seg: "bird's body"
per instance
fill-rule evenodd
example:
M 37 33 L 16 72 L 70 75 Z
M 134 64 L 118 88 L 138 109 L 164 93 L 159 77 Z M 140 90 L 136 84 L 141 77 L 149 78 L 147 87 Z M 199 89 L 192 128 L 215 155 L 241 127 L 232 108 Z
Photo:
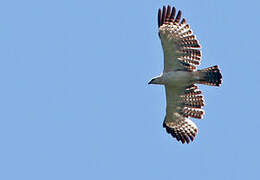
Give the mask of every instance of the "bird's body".
M 175 86 L 178 87 L 185 86 L 183 87 L 190 85 L 194 83 L 196 79 L 195 73 L 194 72 L 182 71 L 170 71 L 168 72 L 164 72 L 161 76 L 157 77 L 158 79 L 157 83 L 153 83 L 156 84 L 171 86 Z
M 171 134 L 175 138 L 183 143 L 193 141 L 198 131 L 197 126 L 188 118 L 190 117 L 202 119 L 204 112 L 202 108 L 204 105 L 204 100 L 201 92 L 195 84 L 204 84 L 214 86 L 220 86 L 222 77 L 218 66 L 214 66 L 200 70 L 197 70 L 196 66 L 200 65 L 201 55 L 200 44 L 191 30 L 185 19 L 181 19 L 181 12 L 179 10 L 175 18 L 176 9 L 168 6 L 168 8 L 164 7 L 162 11 L 159 8 L 158 16 L 159 38 L 160 36 L 164 54 L 164 69 L 161 75 L 152 79 L 148 84 L 157 84 L 165 86 L 167 106 L 166 109 L 166 114 L 163 125 L 167 132 Z

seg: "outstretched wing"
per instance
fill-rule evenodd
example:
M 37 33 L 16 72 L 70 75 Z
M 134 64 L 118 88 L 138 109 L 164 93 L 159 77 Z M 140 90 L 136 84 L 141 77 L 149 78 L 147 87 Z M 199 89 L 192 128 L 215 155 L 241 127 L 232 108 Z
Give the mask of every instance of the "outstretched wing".
M 184 18 L 181 21 L 181 11 L 178 12 L 175 18 L 176 9 L 169 6 L 167 8 L 163 5 L 163 10 L 159 9 L 158 14 L 158 20 L 159 34 L 161 41 L 164 53 L 164 72 L 180 70 L 194 71 L 200 63 L 201 57 L 201 53 L 199 41 L 198 41 Z
M 201 119 L 203 118 L 204 111 L 202 109 L 204 102 L 203 98 L 202 93 L 194 84 L 190 86 L 185 88 L 180 88 L 178 89 L 174 87 L 170 86 L 165 86 L 166 94 L 167 107 L 166 108 L 166 116 L 163 125 L 163 127 L 167 129 L 165 130 L 169 133 L 175 138 L 183 143 L 193 141 L 198 131 L 196 124 L 192 122 L 189 118 L 190 117 Z

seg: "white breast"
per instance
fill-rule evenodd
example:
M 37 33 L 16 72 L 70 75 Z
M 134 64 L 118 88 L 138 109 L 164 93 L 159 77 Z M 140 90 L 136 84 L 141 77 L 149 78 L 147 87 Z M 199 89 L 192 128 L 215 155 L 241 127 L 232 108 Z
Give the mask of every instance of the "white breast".
M 193 76 L 192 72 L 184 71 L 170 71 L 172 72 L 163 73 L 163 78 L 166 86 L 167 85 L 181 86 L 190 84 L 191 81 Z

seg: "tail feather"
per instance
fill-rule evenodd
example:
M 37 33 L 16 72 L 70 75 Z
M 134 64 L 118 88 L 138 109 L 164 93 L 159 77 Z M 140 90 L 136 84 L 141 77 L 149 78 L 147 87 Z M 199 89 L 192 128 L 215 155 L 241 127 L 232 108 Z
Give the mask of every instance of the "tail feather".
M 222 82 L 222 76 L 220 71 L 217 65 L 215 66 L 214 66 L 200 70 L 198 70 L 199 76 L 199 82 L 197 83 L 204 84 L 212 86 L 220 86 Z

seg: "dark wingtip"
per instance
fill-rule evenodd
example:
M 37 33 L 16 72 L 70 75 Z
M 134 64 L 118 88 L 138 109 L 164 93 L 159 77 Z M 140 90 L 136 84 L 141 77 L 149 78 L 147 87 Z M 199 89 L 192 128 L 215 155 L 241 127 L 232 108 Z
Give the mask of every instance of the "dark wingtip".
M 187 19 L 183 18 L 180 24 L 186 24 L 186 20 Z
M 176 16 L 176 17 L 175 19 L 176 9 L 175 7 L 170 8 L 172 7 L 169 4 L 166 9 L 166 6 L 163 6 L 163 8 L 158 10 L 158 28 L 164 24 L 167 24 L 173 22 L 180 23 L 182 12 L 179 10 Z M 182 19 L 181 24 L 185 24 L 186 23 L 185 19 Z
M 172 137 L 177 139 L 177 141 L 181 141 L 182 144 L 186 144 L 185 143 L 189 144 L 190 142 L 194 141 L 197 131 L 194 133 L 192 132 L 188 134 L 183 134 L 179 132 L 174 130 L 174 129 L 167 126 L 164 120 L 163 125 L 164 129 L 165 128 L 167 133 L 171 134 Z
M 168 24 L 170 19 L 171 13 L 171 6 L 168 5 L 166 14 L 165 23 Z
M 161 9 L 159 9 L 158 12 L 158 28 L 162 25 L 161 20 Z
M 167 7 L 163 6 L 162 16 L 161 21 L 161 25 L 165 23 L 166 15 L 166 8 Z
M 171 12 L 170 21 L 170 22 L 174 22 L 175 15 L 176 11 L 175 7 L 173 7 Z
M 189 144 L 190 141 L 188 135 L 184 135 L 184 138 L 187 144 Z
M 179 10 L 176 17 L 175 22 L 178 23 L 180 22 L 182 12 Z

